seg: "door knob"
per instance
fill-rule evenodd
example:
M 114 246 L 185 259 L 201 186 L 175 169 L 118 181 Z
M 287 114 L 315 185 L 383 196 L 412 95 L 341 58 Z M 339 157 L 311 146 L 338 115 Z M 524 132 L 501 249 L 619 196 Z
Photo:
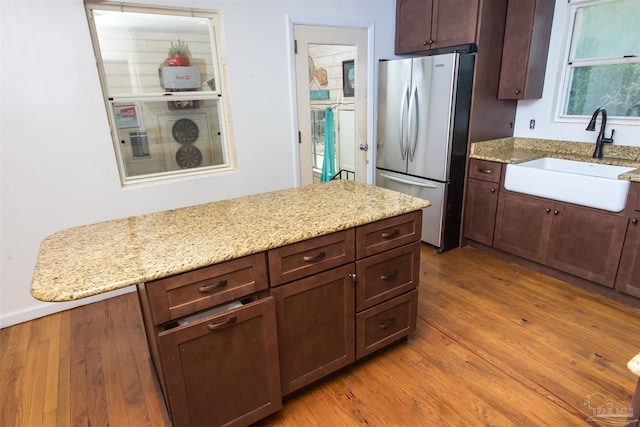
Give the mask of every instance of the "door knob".
M 360 144 L 359 148 L 363 151 L 367 151 L 368 149 L 368 144 Z

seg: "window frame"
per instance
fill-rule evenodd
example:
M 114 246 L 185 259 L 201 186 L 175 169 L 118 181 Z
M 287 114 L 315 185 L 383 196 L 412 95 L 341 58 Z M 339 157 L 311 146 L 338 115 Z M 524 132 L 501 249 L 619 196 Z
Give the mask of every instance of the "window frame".
M 600 58 L 578 59 L 571 60 L 576 47 L 573 42 L 576 34 L 578 33 L 577 23 L 578 9 L 599 4 L 611 2 L 616 0 L 568 0 L 567 8 L 569 8 L 568 19 L 566 30 L 564 51 L 560 64 L 561 69 L 559 90 L 555 112 L 555 121 L 563 123 L 582 123 L 592 115 L 567 115 L 564 111 L 568 101 L 571 85 L 572 69 L 580 66 L 601 65 L 607 65 L 640 62 L 640 57 L 616 57 Z M 640 117 L 627 117 L 610 115 L 607 122 L 612 124 L 636 126 L 640 126 Z
M 85 0 L 84 3 L 104 102 L 109 124 L 121 185 L 125 187 L 151 182 L 180 180 L 196 176 L 217 174 L 237 170 L 234 141 L 226 67 L 227 63 L 223 40 L 222 15 L 220 11 L 199 9 L 105 2 L 98 0 Z M 98 39 L 98 34 L 93 17 L 94 11 L 108 11 L 205 18 L 210 22 L 209 35 L 213 61 L 213 73 L 216 83 L 216 89 L 210 91 L 168 92 L 161 89 L 156 93 L 110 94 L 105 67 Z M 114 110 L 115 105 L 126 103 L 134 104 L 142 102 L 166 102 L 169 93 L 172 101 L 190 100 L 215 101 L 219 107 L 218 116 L 224 161 L 221 165 L 200 166 L 189 169 L 171 170 L 127 176 L 124 154 L 120 144 L 117 120 Z

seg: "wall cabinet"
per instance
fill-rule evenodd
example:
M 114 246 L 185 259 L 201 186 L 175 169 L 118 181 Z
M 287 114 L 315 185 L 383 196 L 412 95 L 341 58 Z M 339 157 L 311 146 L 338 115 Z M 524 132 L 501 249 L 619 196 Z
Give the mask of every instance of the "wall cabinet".
M 476 30 L 478 19 L 478 8 L 480 0 L 396 0 L 396 31 L 395 54 L 406 54 L 427 50 L 473 43 L 476 41 Z
M 542 97 L 542 93 L 547 60 L 549 43 L 555 4 L 555 0 L 509 0 L 508 5 L 498 95 L 499 99 L 533 99 Z
M 138 291 L 150 352 L 173 423 L 177 426 L 247 426 L 282 408 L 282 396 L 300 389 L 355 361 L 407 336 L 416 328 L 422 210 L 409 213 L 277 248 L 261 253 L 139 285 Z
M 500 163 L 471 159 L 469 163 L 469 167 L 464 216 L 466 219 L 464 227 L 464 235 L 465 237 L 489 246 L 493 245 L 493 240 L 499 190 L 499 184 L 501 175 L 502 167 Z
M 613 287 L 628 221 L 626 217 L 537 198 L 503 192 L 499 196 L 494 243 L 494 247 L 600 284 L 609 287 Z

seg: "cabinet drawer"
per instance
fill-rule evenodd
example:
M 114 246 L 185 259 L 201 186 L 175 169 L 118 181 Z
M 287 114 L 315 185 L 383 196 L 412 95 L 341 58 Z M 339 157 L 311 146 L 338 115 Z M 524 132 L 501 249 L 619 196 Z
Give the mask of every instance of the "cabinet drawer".
M 163 375 L 166 380 L 165 396 L 169 405 L 174 426 L 244 426 L 249 425 L 279 410 L 282 406 L 276 328 L 275 302 L 271 296 L 235 309 L 160 333 L 158 339 L 160 350 L 164 359 Z
M 420 210 L 368 224 L 361 226 L 356 229 L 356 257 L 359 259 L 376 254 L 407 244 L 420 240 L 422 225 L 422 210 Z
M 335 267 L 354 261 L 355 245 L 355 234 L 354 229 L 349 229 L 271 250 L 268 253 L 270 281 L 272 287 Z
M 502 166 L 503 165 L 499 163 L 476 159 L 470 159 L 469 167 L 469 178 L 470 178 L 497 183 L 500 181 Z
M 361 358 L 408 335 L 416 329 L 418 290 L 416 289 L 357 314 L 356 319 L 356 359 Z
M 420 242 L 412 243 L 356 262 L 356 310 L 360 311 L 399 295 L 418 286 L 420 257 Z
M 155 324 L 159 324 L 185 316 L 268 288 L 265 254 L 260 253 L 254 255 L 237 259 L 147 283 L 143 289 L 148 295 L 151 310 Z

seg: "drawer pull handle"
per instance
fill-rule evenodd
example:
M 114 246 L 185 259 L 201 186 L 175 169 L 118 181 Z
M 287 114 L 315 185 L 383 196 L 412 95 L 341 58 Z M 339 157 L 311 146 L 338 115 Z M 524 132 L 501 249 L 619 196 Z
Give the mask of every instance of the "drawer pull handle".
M 218 330 L 224 328 L 233 324 L 237 321 L 237 316 L 231 314 L 225 322 L 219 323 L 209 323 L 207 326 L 209 330 L 213 331 Z
M 486 169 L 480 168 L 477 170 L 481 173 L 487 174 L 491 174 L 492 172 L 492 170 L 490 169 Z
M 221 279 L 217 284 L 213 285 L 203 285 L 198 288 L 198 292 L 205 293 L 210 291 L 213 290 L 225 287 L 227 284 L 227 279 Z
M 393 270 L 392 272 L 388 274 L 384 274 L 380 276 L 380 279 L 383 280 L 390 280 L 395 279 L 398 275 L 398 270 Z
M 396 320 L 395 318 L 392 318 L 380 323 L 379 326 L 380 329 L 385 329 L 395 324 Z
M 317 261 L 325 257 L 326 254 L 325 251 L 321 251 L 314 255 L 305 256 L 303 257 L 303 261 L 308 262 L 312 262 Z
M 400 231 L 400 230 L 396 228 L 391 232 L 383 232 L 381 236 L 386 239 L 395 237 L 395 236 L 399 235 Z

